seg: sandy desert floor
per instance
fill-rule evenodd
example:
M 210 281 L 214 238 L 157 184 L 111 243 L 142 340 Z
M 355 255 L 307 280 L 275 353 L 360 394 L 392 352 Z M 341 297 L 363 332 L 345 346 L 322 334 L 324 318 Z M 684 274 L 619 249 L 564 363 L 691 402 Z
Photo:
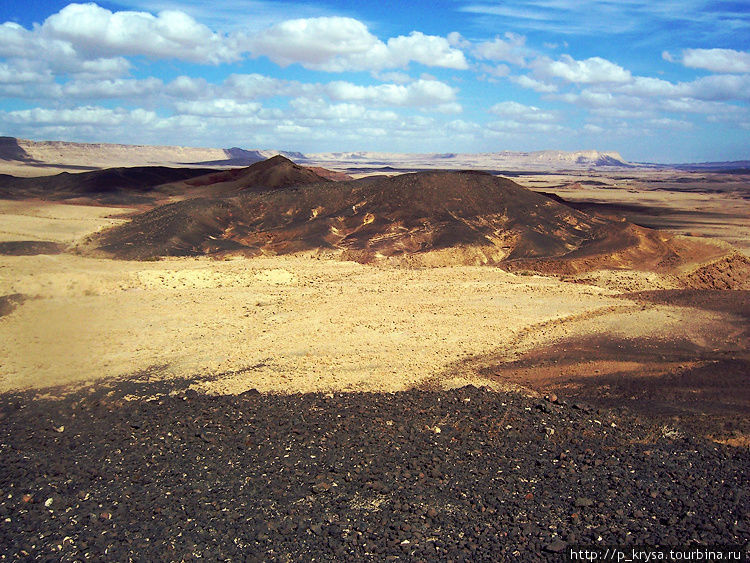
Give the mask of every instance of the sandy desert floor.
M 635 171 L 619 174 L 526 174 L 512 178 L 523 186 L 539 191 L 555 193 L 567 201 L 606 204 L 596 212 L 607 212 L 644 226 L 659 229 L 666 229 L 677 234 L 702 236 L 722 240 L 730 243 L 746 255 L 750 256 L 750 178 L 746 175 L 737 175 L 707 172 L 703 173 L 690 173 L 665 170 L 661 171 Z
M 748 348 L 742 317 L 727 311 L 620 298 L 620 292 L 671 288 L 669 281 L 654 274 L 605 272 L 595 276 L 597 285 L 564 282 L 555 277 L 516 275 L 488 267 L 455 267 L 416 269 L 370 266 L 303 255 L 217 261 L 209 258 L 132 262 L 90 258 L 63 253 L 51 255 L 0 256 L 0 297 L 5 295 L 0 320 L 0 391 L 35 388 L 58 393 L 63 385 L 87 386 L 104 379 L 146 374 L 153 378 L 197 378 L 194 386 L 215 393 L 238 393 L 252 388 L 275 392 L 339 390 L 395 391 L 418 386 L 452 387 L 470 382 L 507 388 L 522 385 L 534 388 L 522 377 L 500 376 L 485 366 L 522 359 L 526 353 L 572 338 L 608 334 L 618 338 L 689 342 L 694 349 L 731 352 Z M 127 209 L 77 206 L 32 202 L 1 202 L 0 231 L 3 240 L 42 240 L 70 244 L 91 232 L 120 221 Z M 597 373 L 623 369 L 622 363 L 599 363 Z

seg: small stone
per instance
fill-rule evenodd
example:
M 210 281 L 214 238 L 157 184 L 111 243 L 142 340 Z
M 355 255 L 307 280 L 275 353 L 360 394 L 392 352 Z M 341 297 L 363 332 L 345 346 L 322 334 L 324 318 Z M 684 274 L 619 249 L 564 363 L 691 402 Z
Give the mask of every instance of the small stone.
M 560 539 L 556 539 L 550 543 L 545 546 L 544 550 L 548 552 L 554 553 L 558 553 L 563 551 L 567 547 L 567 543 Z
M 320 482 L 314 484 L 312 487 L 313 492 L 318 493 L 322 493 L 327 491 L 331 489 L 331 484 L 328 483 L 324 481 L 320 481 Z
M 60 425 L 62 426 L 56 427 L 54 428 L 56 432 L 60 433 L 64 432 L 65 428 L 64 425 Z
M 28 503 L 32 502 L 33 498 L 33 496 L 29 494 L 25 494 L 22 496 L 22 500 L 24 503 Z
M 575 501 L 575 506 L 578 507 L 588 507 L 593 506 L 594 502 L 592 499 L 585 497 L 578 497 Z
M 53 502 L 53 498 L 50 497 L 45 501 L 44 506 L 48 508 L 52 506 Z

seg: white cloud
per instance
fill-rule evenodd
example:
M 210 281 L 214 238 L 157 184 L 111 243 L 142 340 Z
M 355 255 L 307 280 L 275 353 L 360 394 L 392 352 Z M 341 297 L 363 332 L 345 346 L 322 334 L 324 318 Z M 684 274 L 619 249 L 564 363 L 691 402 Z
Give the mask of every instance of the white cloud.
M 133 113 L 122 109 L 113 109 L 91 106 L 84 106 L 70 109 L 53 109 L 37 108 L 5 112 L 3 118 L 10 123 L 41 125 L 49 124 L 62 125 L 119 125 Z M 140 113 L 144 110 L 136 110 Z
M 475 133 L 481 131 L 481 126 L 476 123 L 463 120 L 454 120 L 446 124 L 446 129 L 452 132 L 462 134 Z
M 79 52 L 91 55 L 105 53 L 111 55 L 142 55 L 158 58 L 173 58 L 205 63 L 216 63 L 237 60 L 240 54 L 231 46 L 226 37 L 218 35 L 183 12 L 171 10 L 161 12 L 155 16 L 148 12 L 121 11 L 114 13 L 95 4 L 70 4 L 48 18 L 41 26 L 40 33 L 45 36 L 69 42 Z
M 62 86 L 63 95 L 78 98 L 118 98 L 141 97 L 158 93 L 162 90 L 163 84 L 161 80 L 152 77 L 145 79 L 119 79 L 88 81 L 84 80 L 71 81 Z
M 309 118 L 328 121 L 332 120 L 342 122 L 358 121 L 359 125 L 363 121 L 389 122 L 397 120 L 398 116 L 395 112 L 388 110 L 373 110 L 359 104 L 347 103 L 331 104 L 322 99 L 297 98 L 290 103 L 297 117 Z
M 566 130 L 563 126 L 557 124 L 520 121 L 512 119 L 508 119 L 491 122 L 486 124 L 486 129 L 494 132 L 501 133 L 527 134 L 534 133 L 545 133 L 562 132 Z
M 600 57 L 593 57 L 583 60 L 576 60 L 568 55 L 563 55 L 559 60 L 555 61 L 545 57 L 539 57 L 531 64 L 536 74 L 548 78 L 559 78 L 572 83 L 590 84 L 607 83 L 625 83 L 631 80 L 631 73 L 618 65 Z
M 366 26 L 358 20 L 346 17 L 322 17 L 314 18 L 286 20 L 263 31 L 249 40 L 249 45 L 254 55 L 265 55 L 278 64 L 285 66 L 296 62 L 312 68 L 327 70 L 333 67 L 345 68 L 348 58 L 365 57 L 369 51 L 384 47 L 381 42 L 369 32 Z
M 508 79 L 524 88 L 531 89 L 537 92 L 544 93 L 549 93 L 556 92 L 558 89 L 556 85 L 548 83 L 538 80 L 526 75 L 522 75 L 518 76 L 510 76 Z
M 462 51 L 451 47 L 447 39 L 437 36 L 426 35 L 414 30 L 409 36 L 399 36 L 388 40 L 387 45 L 392 61 L 389 65 L 402 67 L 413 61 L 428 66 L 456 69 L 467 69 L 468 65 Z
M 448 103 L 440 104 L 429 110 L 439 113 L 446 114 L 457 114 L 463 112 L 463 107 L 460 103 L 456 102 L 452 102 Z M 423 111 L 428 111 L 428 108 L 423 108 Z
M 587 132 L 595 134 L 600 134 L 606 131 L 605 130 L 604 128 L 595 124 L 587 123 L 588 124 L 584 125 L 584 130 Z
M 712 75 L 701 78 L 689 83 L 680 83 L 679 86 L 685 90 L 687 95 L 698 99 L 707 100 L 750 100 L 750 75 Z
M 688 130 L 693 128 L 693 124 L 687 121 L 668 118 L 654 118 L 647 120 L 646 123 L 650 126 L 657 128 L 661 128 L 673 130 Z
M 33 69 L 29 68 L 24 69 L 7 63 L 0 63 L 0 84 L 23 84 L 47 82 L 51 80 L 51 76 L 47 73 L 39 72 Z
M 614 107 L 603 106 L 601 107 L 595 107 L 590 109 L 590 113 L 603 118 L 612 119 L 645 119 L 654 115 L 654 110 L 646 109 L 641 110 L 637 109 L 625 109 Z
M 253 102 L 240 103 L 232 99 L 220 98 L 204 101 L 197 101 L 179 102 L 175 104 L 176 110 L 183 114 L 208 117 L 220 117 L 224 118 L 231 117 L 240 117 L 257 114 L 262 108 L 261 104 Z
M 747 109 L 730 104 L 720 102 L 699 100 L 685 97 L 686 98 L 666 99 L 658 101 L 658 106 L 665 111 L 683 113 L 704 114 L 716 117 L 722 117 L 730 120 L 736 118 L 737 115 L 743 115 L 747 114 Z
M 633 78 L 631 83 L 615 87 L 616 91 L 625 94 L 636 96 L 650 97 L 673 96 L 679 94 L 679 87 L 672 83 L 658 78 L 637 76 Z
M 554 112 L 546 111 L 534 106 L 529 106 L 513 101 L 505 101 L 493 105 L 488 111 L 495 115 L 516 120 L 535 122 L 548 122 L 555 121 L 557 117 Z
M 94 76 L 111 77 L 121 75 L 130 68 L 130 63 L 122 57 L 103 57 L 98 55 L 86 57 L 77 51 L 70 42 L 47 36 L 38 28 L 30 31 L 17 24 L 10 22 L 0 24 L 0 57 L 6 57 L 19 67 L 30 66 L 51 71 L 56 74 L 81 74 Z
M 712 49 L 687 49 L 682 51 L 682 62 L 686 67 L 705 69 L 713 72 L 722 73 L 750 73 L 750 52 L 740 51 L 729 49 L 724 49 L 714 48 Z
M 197 78 L 181 75 L 165 86 L 164 91 L 168 95 L 181 98 L 194 99 L 198 99 L 211 96 L 213 92 L 213 86 L 208 83 L 204 78 Z
M 506 40 L 496 36 L 494 40 L 477 44 L 474 49 L 474 55 L 481 59 L 505 62 L 520 66 L 525 66 L 527 57 L 533 52 L 525 46 L 526 38 L 520 35 L 509 32 L 505 33 Z
M 606 91 L 598 91 L 590 89 L 585 89 L 578 93 L 567 93 L 556 96 L 557 98 L 568 103 L 572 103 L 588 109 L 600 108 L 643 109 L 643 99 L 633 96 L 619 95 Z
M 462 36 L 459 32 L 454 31 L 449 33 L 446 38 L 451 46 L 463 49 L 468 49 L 472 44 L 464 38 Z
M 634 77 L 630 84 L 612 86 L 611 91 L 629 95 L 650 98 L 679 98 L 688 97 L 703 100 L 745 100 L 750 99 L 750 75 L 711 75 L 689 82 L 672 83 L 661 79 L 648 77 Z
M 384 82 L 390 82 L 398 84 L 405 84 L 410 82 L 414 79 L 408 74 L 400 71 L 396 71 L 380 72 L 375 71 L 371 73 L 374 79 Z
M 511 71 L 507 65 L 503 64 L 491 65 L 486 64 L 482 64 L 478 67 L 481 71 L 487 73 L 490 77 L 497 78 L 503 78 L 509 75 Z
M 222 89 L 226 95 L 243 99 L 257 99 L 278 96 L 289 95 L 290 91 L 298 92 L 300 88 L 299 83 L 282 80 L 262 75 L 255 73 L 250 74 L 232 74 L 225 81 Z
M 386 84 L 371 86 L 362 86 L 343 81 L 337 81 L 327 84 L 324 88 L 325 93 L 333 100 L 366 102 L 374 105 L 422 107 L 432 105 L 437 105 L 454 101 L 456 94 L 456 90 L 442 82 L 421 79 L 406 85 Z
M 283 67 L 297 62 L 306 68 L 332 72 L 341 72 L 349 70 L 378 70 L 405 67 L 412 61 L 430 66 L 458 69 L 468 68 L 463 52 L 451 46 L 448 40 L 442 37 L 426 35 L 415 30 L 410 35 L 391 38 L 385 43 L 374 36 L 362 22 L 349 17 L 320 17 L 288 20 L 275 25 L 247 39 L 247 47 L 256 56 L 264 55 Z

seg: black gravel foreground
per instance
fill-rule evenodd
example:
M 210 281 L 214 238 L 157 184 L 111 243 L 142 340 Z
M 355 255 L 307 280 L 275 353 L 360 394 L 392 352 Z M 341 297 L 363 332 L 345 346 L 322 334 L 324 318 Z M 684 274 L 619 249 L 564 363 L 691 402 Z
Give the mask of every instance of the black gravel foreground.
M 619 414 L 469 387 L 448 392 L 414 391 L 391 394 L 355 394 L 276 396 L 250 392 L 239 396 L 211 397 L 184 390 L 146 400 L 127 401 L 125 383 L 106 394 L 76 394 L 57 401 L 16 394 L 3 396 L 0 424 L 0 544 L 1 559 L 149 561 L 218 560 L 243 561 L 416 560 L 559 560 L 572 545 L 746 546 L 750 537 L 749 451 L 686 438 L 679 431 Z

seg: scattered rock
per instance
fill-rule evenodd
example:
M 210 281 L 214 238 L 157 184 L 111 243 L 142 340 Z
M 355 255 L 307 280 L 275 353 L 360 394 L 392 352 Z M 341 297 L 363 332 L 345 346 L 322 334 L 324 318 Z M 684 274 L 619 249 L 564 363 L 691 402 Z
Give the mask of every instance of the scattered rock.
M 625 537 L 644 544 L 677 545 L 695 542 L 728 545 L 745 543 L 750 525 L 741 492 L 750 489 L 750 451 L 698 441 L 683 433 L 680 440 L 662 440 L 662 426 L 607 412 L 596 415 L 607 424 L 597 424 L 583 410 L 558 408 L 553 402 L 471 388 L 448 391 L 411 391 L 391 394 L 359 393 L 280 396 L 255 394 L 223 397 L 161 391 L 157 401 L 120 401 L 134 389 L 114 384 L 106 400 L 84 400 L 87 390 L 56 401 L 25 394 L 6 396 L 0 404 L 0 542 L 8 560 L 160 559 L 309 560 L 312 554 L 325 560 L 559 560 L 567 545 L 620 545 Z M 49 412 L 66 432 L 50 435 Z

